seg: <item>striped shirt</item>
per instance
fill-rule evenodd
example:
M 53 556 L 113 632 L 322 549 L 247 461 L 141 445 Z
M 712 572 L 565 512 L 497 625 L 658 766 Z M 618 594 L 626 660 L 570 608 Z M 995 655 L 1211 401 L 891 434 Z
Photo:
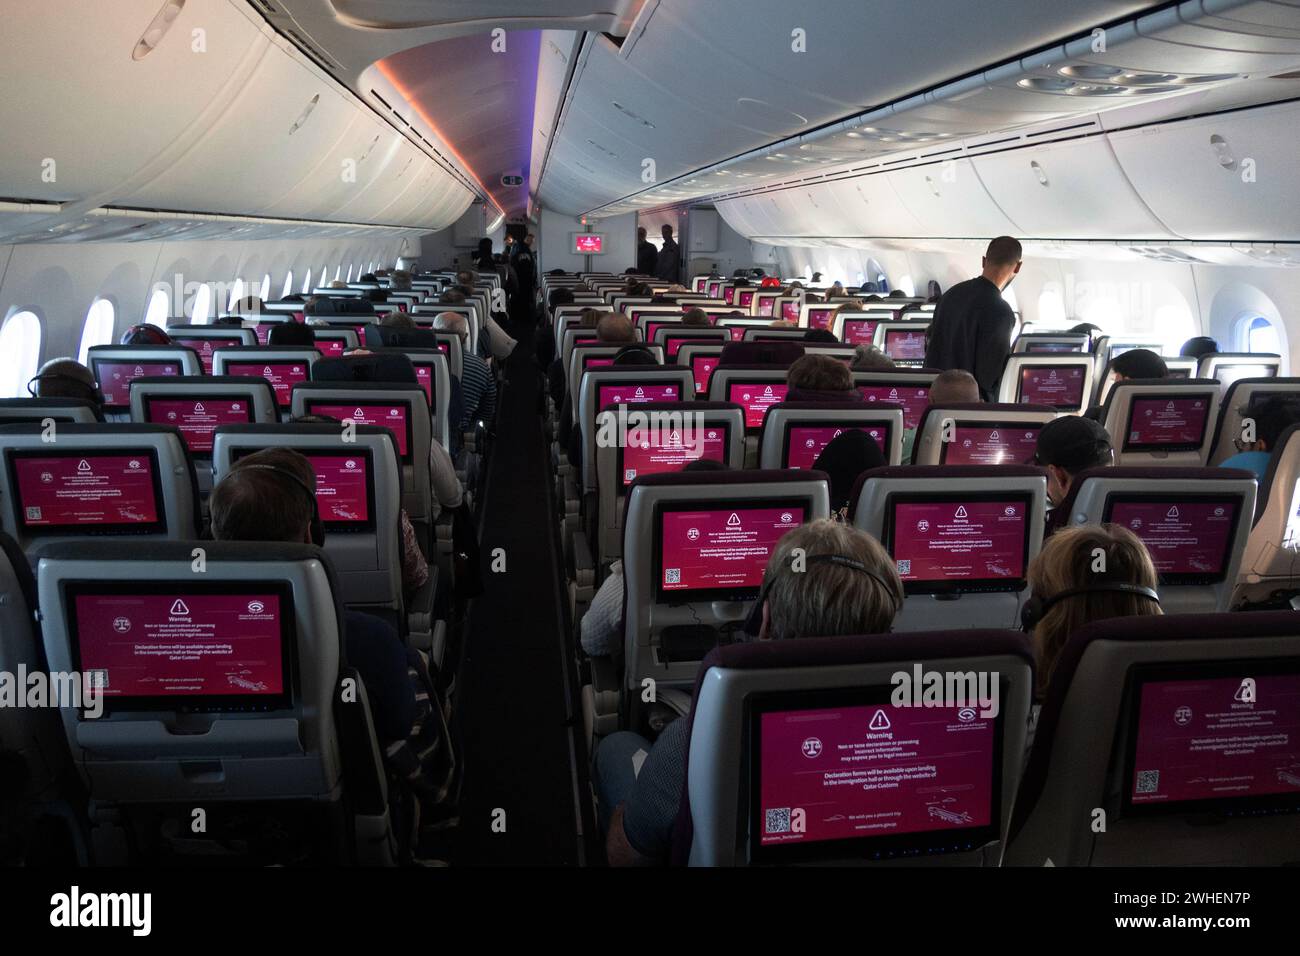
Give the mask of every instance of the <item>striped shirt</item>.
M 463 359 L 461 386 L 462 401 L 464 412 L 458 428 L 465 430 L 478 420 L 490 421 L 495 411 L 496 399 L 496 383 L 492 371 L 482 359 L 472 354 L 464 354 Z

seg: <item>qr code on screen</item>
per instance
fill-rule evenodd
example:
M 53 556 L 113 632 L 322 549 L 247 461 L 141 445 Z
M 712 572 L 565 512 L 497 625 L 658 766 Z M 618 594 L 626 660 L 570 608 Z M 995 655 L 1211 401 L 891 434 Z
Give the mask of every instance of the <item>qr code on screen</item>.
M 102 690 L 109 687 L 108 672 L 102 668 L 95 670 L 90 670 L 85 672 L 85 686 L 87 690 Z
M 38 506 L 28 506 L 25 510 L 27 520 L 42 520 L 42 509 Z
M 781 834 L 791 832 L 791 808 L 765 809 L 765 834 Z
M 680 584 L 680 569 L 674 568 L 665 569 L 665 584 Z
M 1159 785 L 1159 770 L 1147 770 L 1137 772 L 1136 792 L 1140 794 L 1158 793 Z
M 906 575 L 911 573 L 911 559 L 899 559 L 897 562 L 897 572 L 901 575 Z

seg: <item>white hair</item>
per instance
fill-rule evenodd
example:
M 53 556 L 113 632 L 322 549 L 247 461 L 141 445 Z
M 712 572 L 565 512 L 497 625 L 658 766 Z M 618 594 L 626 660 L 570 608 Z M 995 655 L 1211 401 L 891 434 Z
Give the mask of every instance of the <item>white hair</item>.
M 443 312 L 434 317 L 433 328 L 437 331 L 454 332 L 464 339 L 468 337 L 468 324 L 464 315 L 453 312 Z

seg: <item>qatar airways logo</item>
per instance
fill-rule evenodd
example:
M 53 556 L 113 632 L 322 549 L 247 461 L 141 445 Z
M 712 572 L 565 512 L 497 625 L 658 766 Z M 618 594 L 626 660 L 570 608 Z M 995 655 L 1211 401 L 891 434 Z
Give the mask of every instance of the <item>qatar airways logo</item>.
M 956 709 L 956 720 L 962 724 L 970 724 L 977 718 L 994 719 L 999 713 L 1000 680 L 998 672 L 927 671 L 917 662 L 911 671 L 897 671 L 891 677 L 892 686 L 891 704 L 896 707 L 918 707 Z
M 697 412 L 629 410 L 628 405 L 619 403 L 616 410 L 607 410 L 599 414 L 596 447 L 609 448 L 663 449 L 683 453 L 685 457 L 698 458 L 703 454 L 707 441 L 718 441 L 719 429 L 705 427 L 703 414 Z

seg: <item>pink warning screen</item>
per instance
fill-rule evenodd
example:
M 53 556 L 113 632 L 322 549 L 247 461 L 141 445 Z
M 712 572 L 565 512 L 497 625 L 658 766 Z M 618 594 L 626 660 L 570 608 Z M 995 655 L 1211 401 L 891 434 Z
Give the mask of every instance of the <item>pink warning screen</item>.
M 759 298 L 757 315 L 765 317 L 771 317 L 775 301 L 775 296 L 764 296 Z
M 782 303 L 782 317 L 783 319 L 797 323 L 800 318 L 801 306 L 797 300 L 793 301 L 787 301 Z
M 755 294 L 754 290 L 743 290 L 739 292 L 739 300 L 737 304 L 743 307 L 750 307 L 752 303 Z
M 804 522 L 804 507 L 794 505 L 785 507 L 724 508 L 712 510 L 663 511 L 660 525 L 661 559 L 660 587 L 665 594 L 688 591 L 757 592 L 768 560 L 780 537 Z
M 341 338 L 324 338 L 317 334 L 315 341 L 315 346 L 325 358 L 334 358 L 342 356 L 347 348 L 347 343 L 345 339 Z
M 784 382 L 746 383 L 730 382 L 727 401 L 740 405 L 744 408 L 746 427 L 750 429 L 761 428 L 767 409 L 784 401 L 788 388 Z
M 880 320 L 862 319 L 844 319 L 842 325 L 842 340 L 849 345 L 870 344 L 874 341 L 874 332 Z
M 877 424 L 868 426 L 793 426 L 788 429 L 788 446 L 786 467 L 794 469 L 811 469 L 829 443 L 846 431 L 863 431 L 876 442 L 884 456 L 888 459 L 889 428 L 885 425 Z
M 427 400 L 432 408 L 434 404 L 433 391 L 433 366 L 426 364 L 412 364 L 415 371 L 417 380 L 425 394 Z
M 886 331 L 884 341 L 883 350 L 891 359 L 919 361 L 924 360 L 926 349 L 926 343 L 924 329 L 918 330 L 891 329 Z
M 144 698 L 190 696 L 273 696 L 285 692 L 280 597 L 276 593 L 107 595 L 82 593 L 74 596 L 75 642 L 81 671 L 106 697 Z
M 145 402 L 145 420 L 151 423 L 172 425 L 178 427 L 191 453 L 209 453 L 213 447 L 213 434 L 221 425 L 249 423 L 253 420 L 251 407 L 247 398 L 227 398 L 216 396 L 189 398 L 165 399 L 150 396 Z
M 1236 524 L 1238 501 L 1228 498 L 1212 501 L 1119 499 L 1112 497 L 1106 520 L 1125 526 L 1141 538 L 1150 553 L 1157 572 L 1167 580 L 1173 575 L 1203 578 L 1220 577 L 1225 573 L 1229 547 Z
M 696 355 L 692 357 L 691 364 L 697 394 L 704 394 L 708 392 L 711 374 L 720 362 L 720 355 Z
M 816 308 L 808 310 L 808 328 L 813 329 L 824 329 L 828 328 L 836 310 L 835 308 Z
M 1018 401 L 1027 404 L 1039 404 L 1064 409 L 1077 409 L 1083 406 L 1084 370 L 1081 366 L 1022 366 Z
M 905 385 L 907 386 L 879 385 L 859 385 L 858 390 L 867 403 L 881 402 L 900 405 L 903 409 L 904 427 L 909 430 L 917 429 L 929 403 L 929 386 Z
M 284 409 L 291 405 L 291 394 L 293 386 L 308 379 L 308 365 L 305 361 L 299 362 L 226 362 L 224 367 L 226 375 L 260 377 L 265 378 L 272 386 L 275 392 L 278 405 Z
M 393 434 L 399 456 L 404 460 L 408 457 L 409 430 L 406 405 L 401 403 L 360 403 L 353 405 L 314 403 L 308 402 L 307 413 L 326 416 L 341 421 L 349 418 L 358 425 L 373 425 L 387 428 Z
M 952 441 L 943 442 L 941 448 L 942 464 L 971 464 L 978 465 L 1023 464 L 1029 461 L 1035 453 L 1040 425 L 1028 426 L 1022 423 L 1005 424 L 988 427 L 955 426 L 953 430 Z
M 754 826 L 760 847 L 941 831 L 968 831 L 993 825 L 996 719 L 981 717 L 975 708 L 941 707 L 898 707 L 886 703 L 878 705 L 770 712 L 758 714 L 757 802 Z
M 316 475 L 316 497 L 321 517 L 326 524 L 355 526 L 369 524 L 368 466 L 369 458 L 364 455 L 314 455 L 307 455 Z
M 729 286 L 723 290 L 723 301 L 727 304 L 733 304 L 736 291 L 735 287 Z
M 627 382 L 614 385 L 602 385 L 598 387 L 598 408 L 603 409 L 610 405 L 666 401 L 676 401 L 681 398 L 679 386 L 675 383 L 657 384 Z
M 622 448 L 622 482 L 625 487 L 637 478 L 656 473 L 681 471 L 688 463 L 702 458 L 722 462 L 726 460 L 727 432 L 725 428 L 715 426 L 697 430 L 684 436 L 681 430 L 645 429 L 649 436 L 636 443 L 629 442 Z
M 670 359 L 675 359 L 680 349 L 684 345 L 694 343 L 717 342 L 717 338 L 702 336 L 674 336 L 670 334 L 665 337 L 664 345 L 666 356 Z
M 1194 397 L 1178 398 L 1160 397 L 1156 398 L 1135 398 L 1132 402 L 1126 438 L 1124 445 L 1125 450 L 1174 446 L 1199 447 L 1204 438 L 1210 403 L 1208 397 Z
M 1141 683 L 1128 797 L 1132 806 L 1282 795 L 1300 796 L 1300 674 L 1242 674 L 1238 676 L 1146 682 Z
M 144 531 L 159 522 L 159 504 L 156 498 L 152 455 L 147 453 L 113 455 L 94 454 L 39 457 L 15 457 L 13 464 L 16 479 L 18 512 L 27 528 L 93 527 L 118 527 Z
M 898 572 L 904 583 L 940 583 L 952 581 L 1014 582 L 1024 578 L 1026 562 L 1028 507 L 1024 499 L 960 500 L 949 499 L 940 501 L 906 500 L 893 502 L 892 552 Z
M 225 349 L 243 347 L 243 341 L 240 337 L 230 338 L 206 337 L 202 338 L 181 338 L 173 337 L 173 343 L 179 346 L 191 348 L 197 353 L 203 366 L 205 374 L 211 375 L 213 370 L 213 353 L 219 348 Z
M 661 328 L 672 326 L 680 326 L 682 323 L 680 319 L 670 319 L 666 321 L 652 321 L 646 323 L 644 333 L 644 341 L 648 343 L 654 343 L 656 332 Z
M 129 385 L 133 379 L 150 376 L 180 376 L 180 361 L 156 362 L 124 362 L 96 360 L 94 371 L 104 396 L 106 406 L 125 407 L 129 405 Z

